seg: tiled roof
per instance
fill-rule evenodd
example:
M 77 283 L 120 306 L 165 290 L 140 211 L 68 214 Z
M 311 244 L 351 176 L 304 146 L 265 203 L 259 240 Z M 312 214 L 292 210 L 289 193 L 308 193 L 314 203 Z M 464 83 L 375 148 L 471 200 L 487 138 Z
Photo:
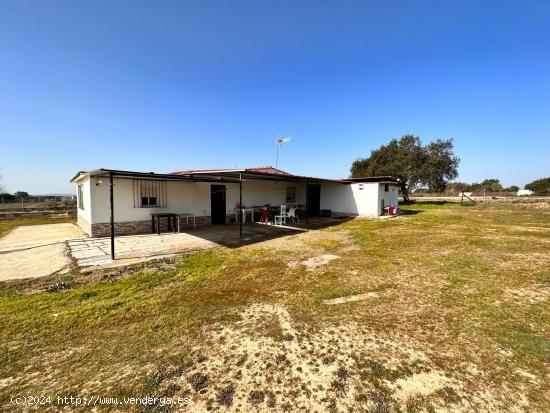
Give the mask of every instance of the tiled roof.
M 294 176 L 294 175 L 271 166 L 258 166 L 260 167 L 244 168 L 231 168 L 209 169 L 187 170 L 178 171 L 171 173 L 177 175 L 187 175 L 205 173 L 210 173 L 235 172 L 255 172 L 269 174 L 277 175 Z

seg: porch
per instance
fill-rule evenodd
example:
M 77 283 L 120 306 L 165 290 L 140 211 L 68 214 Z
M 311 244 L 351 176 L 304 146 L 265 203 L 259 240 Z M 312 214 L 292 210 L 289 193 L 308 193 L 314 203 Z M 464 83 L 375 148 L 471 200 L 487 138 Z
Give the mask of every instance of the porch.
M 175 231 L 181 219 L 185 215 L 185 230 L 189 230 L 190 220 L 194 231 L 217 231 L 236 237 L 234 242 L 241 244 L 247 237 L 243 228 L 245 222 L 259 222 L 261 210 L 269 213 L 272 223 L 284 224 L 301 219 L 302 223 L 296 223 L 295 228 L 308 224 L 309 219 L 321 214 L 321 183 L 327 180 L 282 174 L 248 172 L 244 170 L 216 172 L 214 176 L 208 173 L 160 174 L 99 169 L 79 175 L 74 179 L 80 180 L 79 193 L 88 193 L 93 205 L 87 208 L 84 195 L 79 196 L 79 206 L 78 223 L 91 237 L 99 239 L 110 236 L 110 240 L 102 240 L 83 247 L 87 259 L 94 258 L 91 249 L 96 251 L 95 257 L 99 257 L 108 244 L 111 259 L 118 258 L 119 251 L 124 256 L 135 248 L 125 248 L 125 240 L 119 244 L 115 238 L 128 235 L 147 235 L 155 231 L 159 237 L 163 231 Z M 227 224 L 238 223 L 238 232 L 227 229 L 209 229 L 215 224 Z M 286 221 L 285 207 L 291 211 Z M 156 251 L 156 241 L 150 241 Z M 214 237 L 214 243 L 220 242 L 218 237 Z
M 205 226 L 200 228 L 187 230 L 179 233 L 169 233 L 119 236 L 115 237 L 116 260 L 111 260 L 111 237 L 73 239 L 69 241 L 70 253 L 79 266 L 115 266 L 124 265 L 185 253 L 199 251 L 222 246 L 230 248 L 235 248 L 264 241 L 339 224 L 351 218 L 323 218 L 318 217 L 309 219 L 309 223 L 303 222 L 278 226 L 252 223 L 235 224 Z M 240 232 L 242 228 L 242 236 Z

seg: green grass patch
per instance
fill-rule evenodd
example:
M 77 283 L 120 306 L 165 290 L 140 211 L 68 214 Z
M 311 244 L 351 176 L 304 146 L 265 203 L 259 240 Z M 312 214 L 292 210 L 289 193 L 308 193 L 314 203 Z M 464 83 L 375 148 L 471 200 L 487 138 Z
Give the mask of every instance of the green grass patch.
M 12 220 L 4 220 L 0 221 L 0 237 L 2 237 L 8 233 L 15 228 L 20 226 L 37 225 L 51 224 L 62 223 L 76 223 L 76 218 L 74 217 L 59 218 L 39 217 L 35 217 L 31 218 L 20 218 Z
M 319 240 L 308 241 L 308 244 L 316 247 L 320 247 L 328 251 L 334 251 L 340 248 L 342 243 L 336 240 L 326 239 L 321 239 Z
M 399 204 L 399 208 L 403 210 L 421 210 L 442 209 L 453 209 L 462 207 L 459 203 L 455 202 L 441 201 L 414 201 L 410 203 L 403 203 Z
M 314 295 L 317 301 L 319 301 L 343 297 L 360 294 L 364 292 L 361 288 L 357 287 L 341 285 L 327 284 L 318 286 L 314 291 Z

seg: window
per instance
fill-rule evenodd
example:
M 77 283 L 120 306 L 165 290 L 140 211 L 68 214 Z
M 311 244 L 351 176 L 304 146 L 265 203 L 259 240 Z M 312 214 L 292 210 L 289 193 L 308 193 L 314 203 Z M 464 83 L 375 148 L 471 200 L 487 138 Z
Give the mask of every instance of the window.
M 385 192 L 389 192 L 389 184 L 384 184 L 384 190 Z
M 133 180 L 134 208 L 148 208 L 167 207 L 167 186 L 166 181 L 150 180 Z
M 79 185 L 78 186 L 78 205 L 79 209 L 84 210 L 84 204 L 83 189 L 83 185 L 81 184 Z
M 296 187 L 287 187 L 286 190 L 286 202 L 289 203 L 296 203 Z
M 141 197 L 141 206 L 144 207 L 156 207 L 157 205 L 157 198 L 155 197 Z

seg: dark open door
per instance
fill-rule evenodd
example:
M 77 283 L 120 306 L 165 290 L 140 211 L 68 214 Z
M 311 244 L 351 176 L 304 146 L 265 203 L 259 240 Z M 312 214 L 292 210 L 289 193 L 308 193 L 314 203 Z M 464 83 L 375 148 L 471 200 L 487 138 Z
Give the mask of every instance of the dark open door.
M 320 216 L 320 196 L 321 184 L 309 184 L 308 189 L 308 216 Z
M 226 224 L 226 185 L 211 185 L 211 220 L 212 224 Z

